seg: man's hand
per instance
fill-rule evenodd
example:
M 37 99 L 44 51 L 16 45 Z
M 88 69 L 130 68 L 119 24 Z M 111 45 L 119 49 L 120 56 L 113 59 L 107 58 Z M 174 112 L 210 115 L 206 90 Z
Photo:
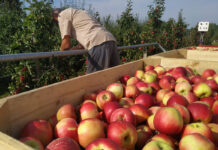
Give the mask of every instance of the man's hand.
M 69 35 L 65 35 L 63 41 L 62 39 L 61 47 L 61 51 L 69 50 L 71 46 L 70 37 Z
M 74 50 L 83 49 L 85 48 L 80 44 L 79 44 L 75 46 L 70 49 L 70 50 Z

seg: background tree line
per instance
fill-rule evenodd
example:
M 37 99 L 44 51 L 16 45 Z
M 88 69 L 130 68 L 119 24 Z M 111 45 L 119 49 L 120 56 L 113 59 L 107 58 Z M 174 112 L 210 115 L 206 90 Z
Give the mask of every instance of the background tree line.
M 61 42 L 61 38 L 58 25 L 53 22 L 51 15 L 53 4 L 53 0 L 0 0 L 0 54 L 11 54 L 29 52 L 58 51 Z M 195 46 L 199 44 L 199 34 L 197 31 L 197 25 L 189 30 L 188 25 L 182 15 L 182 10 L 179 11 L 177 20 L 171 18 L 166 21 L 161 20 L 165 10 L 165 0 L 154 0 L 152 5 L 148 6 L 148 13 L 144 15 L 149 17 L 148 19 L 142 22 L 132 11 L 132 0 L 127 0 L 126 9 L 116 20 L 112 20 L 110 15 L 103 17 L 90 6 L 87 10 L 116 37 L 119 46 L 133 45 L 143 43 L 159 42 L 166 50 L 176 49 L 189 46 Z M 2 97 L 10 94 L 15 94 L 29 90 L 77 76 L 85 74 L 86 66 L 86 55 L 80 56 L 53 58 L 49 58 L 37 60 L 33 60 L 14 62 L 0 63 L 0 94 Z M 122 63 L 124 63 L 142 58 L 145 48 L 148 52 L 148 55 L 152 55 L 161 51 L 158 48 L 151 46 L 150 47 L 131 50 L 120 51 Z M 205 44 L 207 45 L 214 44 L 218 38 L 218 25 L 212 23 L 209 28 L 209 32 L 205 35 Z M 85 9 L 85 0 L 80 1 L 68 0 L 61 0 L 61 7 L 66 8 L 70 7 L 82 9 Z M 77 44 L 75 40 L 72 44 Z

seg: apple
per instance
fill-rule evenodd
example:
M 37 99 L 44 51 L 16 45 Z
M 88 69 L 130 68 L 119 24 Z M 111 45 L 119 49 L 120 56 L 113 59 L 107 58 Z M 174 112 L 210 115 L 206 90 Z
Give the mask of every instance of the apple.
M 199 82 L 204 82 L 206 80 L 199 75 L 193 75 L 195 76 L 191 76 L 191 82 L 194 84 L 201 83 Z
M 72 139 L 68 137 L 61 137 L 63 138 L 58 138 L 53 140 L 52 142 L 48 144 L 45 150 L 81 150 L 79 144 Z
M 35 150 L 44 150 L 44 146 L 43 145 L 40 141 L 35 138 L 31 137 L 22 137 L 24 138 L 20 138 L 20 141 L 25 144 L 29 146 Z
M 144 125 L 140 125 L 136 127 L 136 129 L 138 137 L 137 139 L 138 139 L 136 144 L 136 148 L 138 149 L 142 149 L 145 144 L 152 136 L 153 135 L 152 131 L 148 126 Z
M 157 102 L 162 102 L 164 95 L 170 91 L 166 89 L 159 89 L 161 90 L 157 91 L 156 96 Z
M 179 104 L 174 104 L 173 107 L 177 109 L 181 115 L 183 119 L 184 124 L 188 124 L 190 122 L 190 118 L 191 118 L 189 110 L 188 111 L 187 107 L 184 106 Z
M 214 142 L 215 145 L 218 146 L 218 124 L 212 123 L 207 124 L 208 126 L 211 130 L 213 134 Z
M 127 81 L 126 85 L 134 85 L 138 82 L 140 82 L 140 80 L 136 77 L 130 77 Z
M 189 77 L 194 75 L 194 73 L 193 69 L 189 67 L 185 67 L 187 72 L 187 76 Z
M 58 122 L 57 119 L 56 114 L 54 114 L 48 118 L 48 122 L 50 123 L 53 128 L 55 127 Z
M 104 110 L 104 114 L 106 119 L 109 124 L 110 121 L 110 117 L 113 111 L 115 111 L 117 109 L 122 107 L 119 103 L 115 101 L 110 101 L 112 102 L 109 102 L 104 105 L 104 109 L 102 110 Z
M 169 145 L 173 148 L 175 148 L 175 140 L 171 137 L 165 134 L 162 134 L 160 133 L 155 135 L 150 139 L 153 141 L 160 141 L 165 143 Z
M 134 115 L 136 120 L 136 124 L 138 124 L 146 121 L 148 118 L 150 114 L 150 113 L 144 105 L 140 104 L 135 104 L 133 105 L 128 108 Z
M 174 95 L 177 94 L 173 91 L 168 91 L 170 92 L 167 92 L 164 96 L 162 100 L 163 105 L 167 105 L 168 100 Z
M 169 98 L 167 102 L 167 106 L 172 106 L 176 104 L 179 104 L 185 106 L 185 107 L 188 106 L 189 103 L 188 102 L 184 96 L 177 94 L 175 94 Z
M 106 138 L 100 138 L 98 139 L 97 139 L 90 143 L 86 148 L 86 150 L 120 150 L 122 149 L 118 146 L 119 145 L 110 139 Z
M 56 127 L 55 128 L 55 134 L 56 138 L 67 137 L 69 137 L 73 139 L 78 142 L 78 137 L 77 130 L 78 126 L 76 121 L 72 118 L 65 118 L 63 119 L 57 123 Z
M 212 118 L 211 123 L 214 123 L 218 124 L 218 114 L 213 114 Z
M 198 101 L 197 95 L 196 97 L 195 94 L 192 92 L 188 92 L 187 94 L 183 95 L 189 103 L 190 104 L 196 101 Z
M 213 97 L 204 97 L 199 100 L 205 102 L 210 106 L 211 109 L 213 106 L 213 102 L 214 104 L 215 100 Z
M 89 118 L 91 119 L 86 119 L 81 121 L 78 126 L 78 136 L 79 144 L 84 148 L 93 141 L 99 138 L 105 138 L 105 134 L 104 131 L 106 127 L 104 122 L 98 119 L 94 118 Z
M 162 107 L 158 106 L 150 106 L 152 107 L 148 108 L 148 111 L 151 113 L 149 114 L 154 114 Z
M 218 85 L 218 74 L 215 74 L 213 77 L 213 78 L 216 82 Z
M 185 81 L 181 82 L 180 82 L 176 84 L 175 88 L 175 92 L 180 95 L 188 95 L 186 94 L 192 90 L 192 87 L 190 83 Z
M 137 79 L 142 80 L 144 77 L 144 71 L 142 70 L 136 70 L 136 73 L 135 71 L 134 77 L 139 78 Z
M 87 103 L 83 103 L 80 109 L 80 114 L 81 120 L 87 119 L 90 118 L 98 118 L 100 117 L 98 109 L 95 103 L 91 102 L 85 102 Z
M 119 108 L 115 110 L 114 110 L 111 115 L 110 119 L 110 123 L 120 120 L 118 121 L 124 121 L 129 122 L 134 125 L 136 124 L 136 119 L 132 111 L 127 108 Z
M 124 108 L 128 108 L 129 106 L 134 105 L 134 100 L 131 98 L 124 97 L 120 99 L 119 104 Z
M 185 76 L 181 76 L 183 77 L 180 77 L 176 79 L 176 83 L 185 82 L 187 82 L 191 84 L 191 82 L 189 78 Z
M 130 77 L 130 75 L 126 74 L 122 76 L 119 80 L 122 84 L 126 85 L 127 81 Z
M 146 65 L 144 70 L 146 71 L 153 70 L 154 70 L 155 67 L 151 65 Z
M 112 92 L 115 96 L 117 100 L 121 99 L 123 96 L 124 91 L 123 86 L 121 83 L 112 83 L 108 85 L 106 89 L 108 91 Z
M 156 71 L 158 75 L 162 75 L 166 73 L 166 72 L 165 68 L 159 65 L 155 66 L 154 70 Z
M 215 150 L 215 146 L 209 139 L 202 135 L 198 133 L 195 133 L 187 135 L 183 137 L 182 137 L 179 143 L 179 150 L 201 150 L 199 149 L 206 150 Z
M 160 87 L 163 89 L 173 90 L 175 88 L 176 82 L 175 80 L 172 76 L 166 75 L 162 77 L 159 82 Z
M 212 141 L 213 141 L 214 137 L 213 139 L 213 134 L 211 130 L 205 123 L 201 122 L 194 122 L 196 123 L 191 123 L 186 125 L 184 128 L 182 135 L 182 137 L 187 135 L 190 134 L 194 133 L 198 133 L 206 137 Z
M 84 102 L 86 100 L 91 100 L 96 101 L 97 93 L 93 92 L 88 92 L 90 93 L 86 93 L 83 98 Z
M 174 150 L 172 147 L 164 142 L 160 141 L 151 141 L 147 143 L 146 143 L 142 150 Z
M 156 130 L 162 133 L 171 135 L 178 134 L 182 131 L 183 127 L 183 119 L 179 112 L 176 108 L 170 107 L 162 107 L 155 113 L 153 122 Z
M 109 102 L 112 101 L 116 101 L 116 99 L 113 93 L 109 91 L 104 90 L 102 91 L 97 95 L 96 100 L 97 106 L 101 109 L 103 109 L 104 105 Z
M 62 106 L 58 109 L 57 114 L 57 120 L 60 121 L 61 119 L 68 118 L 72 118 L 76 120 L 77 119 L 75 111 L 75 107 L 71 104 L 66 104 Z
M 212 111 L 214 114 L 218 114 L 218 100 L 216 100 L 213 104 Z
M 205 83 L 203 82 L 199 82 L 201 83 L 194 84 L 193 91 L 196 96 L 200 98 L 207 97 L 211 96 L 212 92 L 211 88 Z
M 21 138 L 26 137 L 32 137 L 39 140 L 45 147 L 52 139 L 53 137 L 53 132 L 51 124 L 47 121 L 45 120 L 39 119 L 41 120 L 35 120 L 30 122 L 25 125 L 21 132 L 21 136 L 20 136 Z
M 145 106 L 147 108 L 148 108 L 155 104 L 155 100 L 154 97 L 146 93 L 143 93 L 141 94 L 135 98 L 135 104 L 141 104 Z
M 195 102 L 193 103 L 192 103 L 187 107 L 191 115 L 193 121 L 201 121 L 205 123 L 209 123 L 211 121 L 212 117 L 212 111 L 210 110 L 210 106 L 209 108 L 206 104 L 201 103 L 197 103 Z
M 145 73 L 144 74 L 143 78 L 144 76 L 143 81 L 147 83 L 151 83 L 156 81 L 157 75 L 155 72 L 156 71 L 152 72 L 154 70 L 150 71 Z
M 178 77 L 183 77 L 187 76 L 187 70 L 183 67 L 179 66 L 181 67 L 175 67 L 172 72 L 172 76 L 176 79 L 180 78 Z
M 127 85 L 125 89 L 125 97 L 130 98 L 130 97 L 134 99 L 135 98 L 140 94 L 140 92 L 138 88 L 134 85 Z
M 123 149 L 130 150 L 134 149 L 135 146 L 137 141 L 137 133 L 136 129 L 131 123 L 124 121 L 117 121 L 109 124 L 107 131 L 107 137 L 115 142 Z
M 215 92 L 218 91 L 218 85 L 214 79 L 208 79 L 210 80 L 206 80 L 205 82 L 212 90 L 213 91 Z
M 140 82 L 136 83 L 136 86 L 140 92 L 151 94 L 152 93 L 152 89 L 150 85 L 147 83 L 143 82 Z
M 147 120 L 147 123 L 150 129 L 152 130 L 156 130 L 154 124 L 154 118 L 155 114 L 153 114 L 149 116 Z
M 211 77 L 215 75 L 217 73 L 212 69 L 207 69 L 203 71 L 202 76 L 203 78 L 208 79 L 206 78 Z
M 151 94 L 155 96 L 156 94 L 160 89 L 160 87 L 158 81 L 154 81 L 156 82 L 149 83 L 149 85 L 152 89 L 152 93 Z

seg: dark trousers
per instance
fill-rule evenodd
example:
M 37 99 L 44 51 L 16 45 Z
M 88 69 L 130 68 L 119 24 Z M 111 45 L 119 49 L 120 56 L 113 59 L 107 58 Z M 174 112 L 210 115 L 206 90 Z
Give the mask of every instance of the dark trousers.
M 120 64 L 120 57 L 118 52 L 116 43 L 113 41 L 108 41 L 96 46 L 89 50 L 88 54 L 87 67 L 87 73 L 90 73 L 105 69 L 111 67 L 115 66 Z

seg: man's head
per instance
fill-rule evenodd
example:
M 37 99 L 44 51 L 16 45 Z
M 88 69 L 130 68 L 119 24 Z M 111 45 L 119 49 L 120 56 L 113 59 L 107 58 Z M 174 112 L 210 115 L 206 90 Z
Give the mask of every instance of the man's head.
M 52 16 L 54 20 L 58 21 L 58 17 L 60 13 L 63 9 L 59 8 L 54 8 L 52 11 Z

